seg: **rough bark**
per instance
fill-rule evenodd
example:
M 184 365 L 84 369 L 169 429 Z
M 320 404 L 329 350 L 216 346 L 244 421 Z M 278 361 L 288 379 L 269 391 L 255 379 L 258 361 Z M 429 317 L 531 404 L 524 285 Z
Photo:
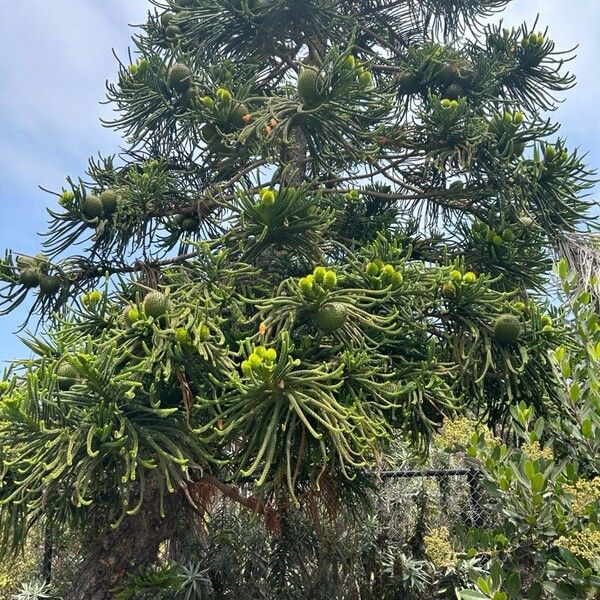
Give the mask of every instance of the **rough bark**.
M 150 484 L 143 507 L 137 515 L 126 518 L 119 528 L 113 531 L 109 529 L 102 531 L 84 544 L 85 556 L 71 590 L 67 594 L 64 600 L 109 600 L 114 598 L 114 590 L 127 582 L 128 575 L 154 563 L 161 543 L 170 537 L 176 528 L 177 513 L 183 506 L 183 494 L 172 494 L 164 498 L 165 518 L 160 517 L 160 499 L 157 485 Z

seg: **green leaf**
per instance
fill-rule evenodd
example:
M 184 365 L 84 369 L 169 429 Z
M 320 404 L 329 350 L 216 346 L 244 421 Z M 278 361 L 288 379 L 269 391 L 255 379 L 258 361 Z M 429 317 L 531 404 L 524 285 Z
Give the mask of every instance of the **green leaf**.
M 521 579 L 519 573 L 515 572 L 512 572 L 506 581 L 506 588 L 509 598 L 515 599 L 521 590 Z
M 460 600 L 485 600 L 489 598 L 489 596 L 487 596 L 478 591 L 474 590 L 462 590 L 457 592 Z
M 532 489 L 535 493 L 539 493 L 543 490 L 546 483 L 546 479 L 542 473 L 536 473 L 531 481 Z
M 593 435 L 593 424 L 591 420 L 592 419 L 586 418 L 582 421 L 581 430 L 582 434 L 585 438 L 590 439 Z
M 493 588 L 499 588 L 501 585 L 503 576 L 503 572 L 501 564 L 497 561 L 493 561 L 490 568 L 490 574 L 492 582 Z
M 483 577 L 479 577 L 476 583 L 480 590 L 485 594 L 488 595 L 492 592 L 488 583 Z
M 532 585 L 527 596 L 528 600 L 539 600 L 543 597 L 544 589 L 540 582 L 537 582 Z
M 579 295 L 578 300 L 581 304 L 586 305 L 590 303 L 591 299 L 591 295 L 588 291 L 584 291 Z
M 566 349 L 564 346 L 560 346 L 555 350 L 554 355 L 557 361 L 557 362 L 561 362 L 564 358 L 566 354 Z
M 582 597 L 573 586 L 563 582 L 544 582 L 543 589 L 550 593 L 552 598 L 559 600 L 575 600 Z M 539 595 L 536 600 L 541 597 Z
M 582 569 L 583 566 L 577 557 L 569 550 L 563 547 L 559 547 L 559 553 L 566 564 L 574 569 L 578 570 Z
M 581 393 L 581 389 L 578 383 L 576 382 L 571 385 L 569 389 L 569 393 L 570 397 L 573 402 L 577 402 L 579 400 Z
M 502 450 L 501 446 L 498 445 L 493 448 L 492 454 L 491 456 L 492 460 L 496 461 L 496 462 L 500 460 L 502 456 Z
M 536 474 L 536 470 L 534 465 L 530 460 L 526 460 L 523 466 L 523 470 L 525 474 L 530 481 L 532 481 Z
M 563 258 L 559 261 L 558 266 L 558 274 L 561 280 L 565 281 L 568 275 L 569 270 L 567 262 L 565 258 Z

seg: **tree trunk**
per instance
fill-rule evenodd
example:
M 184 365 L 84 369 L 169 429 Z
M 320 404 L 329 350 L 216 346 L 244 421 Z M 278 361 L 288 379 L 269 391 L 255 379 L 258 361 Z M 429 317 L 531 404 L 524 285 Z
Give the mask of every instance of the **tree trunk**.
M 116 530 L 105 530 L 84 545 L 84 560 L 75 579 L 73 587 L 65 596 L 65 600 L 109 600 L 114 598 L 114 590 L 126 584 L 129 576 L 144 567 L 152 565 L 156 560 L 160 544 L 168 538 L 175 529 L 178 509 L 183 507 L 183 499 L 181 494 L 172 494 L 165 497 L 164 502 L 165 518 L 160 517 L 160 499 L 158 486 L 148 482 L 144 504 L 139 513 L 126 519 Z
M 52 574 L 53 547 L 53 543 L 50 531 L 47 527 L 44 536 L 44 550 L 42 558 L 42 566 L 41 570 L 42 574 L 42 579 L 45 584 L 49 584 L 51 582 Z

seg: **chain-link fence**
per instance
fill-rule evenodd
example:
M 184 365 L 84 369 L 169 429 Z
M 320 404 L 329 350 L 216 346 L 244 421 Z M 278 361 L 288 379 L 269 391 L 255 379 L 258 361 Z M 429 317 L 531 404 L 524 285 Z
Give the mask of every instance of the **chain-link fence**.
M 387 471 L 380 474 L 381 483 L 377 500 L 378 511 L 382 522 L 386 527 L 395 531 L 406 530 L 406 537 L 414 535 L 415 529 L 421 525 L 430 528 L 448 527 L 448 528 L 481 526 L 484 522 L 483 489 L 480 482 L 480 472 L 474 469 L 459 468 L 455 469 L 434 469 Z
M 163 561 L 199 565 L 215 598 L 245 597 L 270 598 L 267 591 L 259 591 L 261 580 L 266 587 L 274 585 L 271 580 L 284 561 L 303 560 L 306 571 L 306 581 L 294 582 L 307 597 L 324 598 L 353 597 L 349 591 L 333 596 L 322 595 L 327 585 L 333 584 L 339 590 L 345 586 L 349 590 L 360 585 L 359 578 L 373 579 L 375 571 L 393 560 L 395 553 L 409 551 L 412 556 L 425 558 L 424 539 L 428 532 L 444 528 L 453 533 L 489 524 L 490 518 L 485 509 L 485 494 L 480 482 L 480 472 L 470 468 L 414 469 L 409 468 L 375 474 L 376 490 L 371 496 L 371 509 L 350 526 L 345 519 L 329 519 L 327 515 L 294 515 L 276 527 L 227 498 L 218 495 L 196 527 L 188 528 L 180 538 L 168 541 L 163 550 Z M 59 593 L 66 591 L 80 561 L 81 550 L 76 539 L 53 540 L 49 536 L 40 550 L 40 575 Z M 305 588 L 309 580 L 318 582 L 320 592 L 309 592 Z M 359 594 L 356 598 L 377 598 L 374 591 Z M 252 495 L 250 484 L 241 494 Z

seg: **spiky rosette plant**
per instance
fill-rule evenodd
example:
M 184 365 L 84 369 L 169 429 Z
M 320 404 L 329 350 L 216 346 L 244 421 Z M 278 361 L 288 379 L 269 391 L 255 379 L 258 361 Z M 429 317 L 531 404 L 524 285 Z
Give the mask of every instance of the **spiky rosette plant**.
M 558 342 L 569 348 L 569 331 L 549 316 L 544 294 L 552 251 L 585 227 L 593 203 L 584 197 L 593 180 L 580 156 L 555 137 L 557 125 L 541 117 L 574 82 L 548 34 L 481 24 L 508 0 L 441 0 L 433 2 L 351 0 L 157 0 L 134 40 L 134 64 L 120 63 L 117 79 L 107 89 L 117 115 L 109 125 L 123 133 L 127 148 L 117 156 L 91 160 L 87 174 L 56 193 L 42 255 L 33 258 L 8 250 L 0 266 L 2 310 L 7 313 L 28 300 L 31 318 L 41 318 L 47 333 L 27 340 L 35 358 L 15 362 L 0 390 L 0 529 L 3 552 L 17 551 L 32 526 L 40 522 L 53 531 L 76 526 L 84 537 L 86 556 L 69 598 L 109 598 L 130 568 L 151 565 L 162 541 L 175 537 L 216 489 L 273 521 L 322 497 L 329 504 L 362 497 L 371 484 L 368 473 L 389 463 L 391 444 L 400 441 L 423 451 L 444 418 L 468 409 L 498 426 L 518 401 L 560 412 L 560 383 L 548 355 Z M 250 482 L 251 495 L 239 493 Z

